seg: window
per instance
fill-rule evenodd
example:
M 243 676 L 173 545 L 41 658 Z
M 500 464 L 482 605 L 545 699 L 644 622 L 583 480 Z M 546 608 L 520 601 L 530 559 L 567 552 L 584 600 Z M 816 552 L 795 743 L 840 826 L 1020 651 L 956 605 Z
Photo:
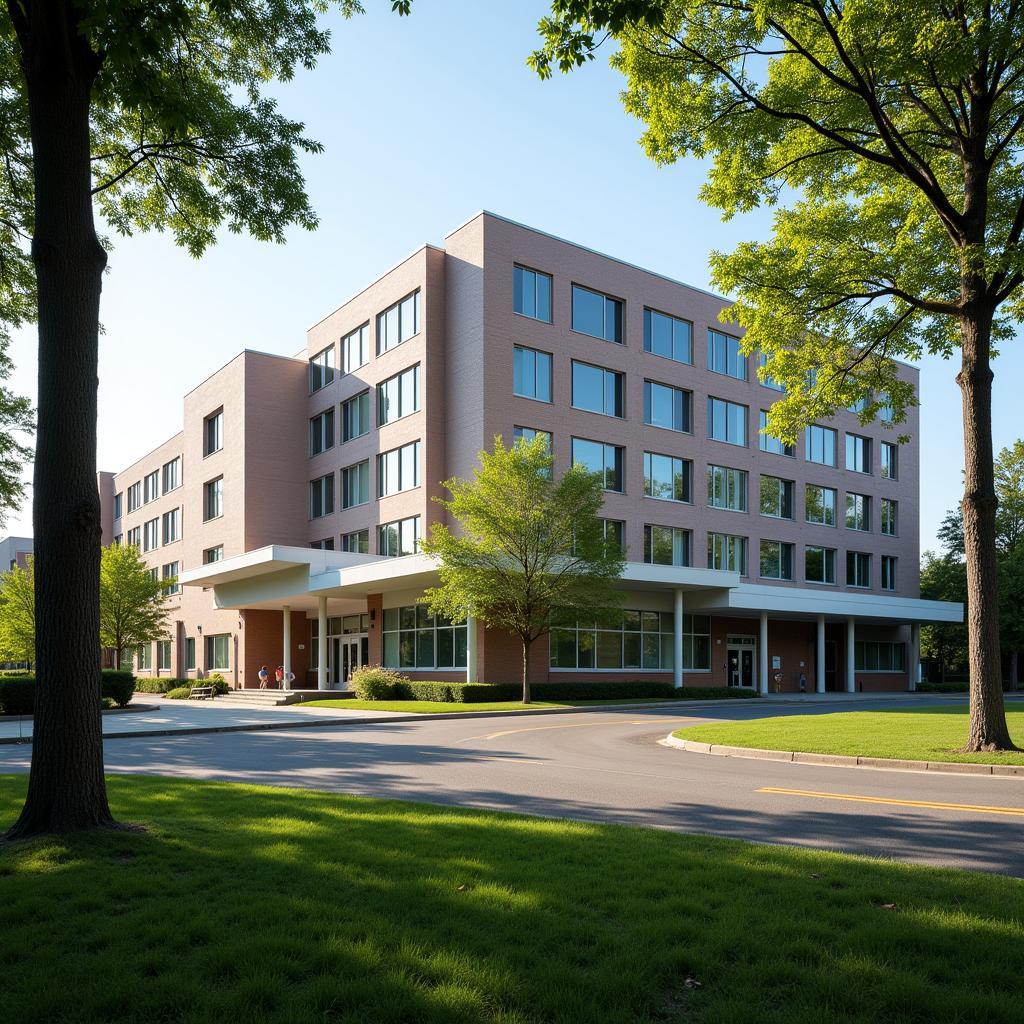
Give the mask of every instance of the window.
M 835 549 L 813 546 L 806 546 L 805 551 L 805 580 L 812 583 L 835 584 Z
M 513 393 L 518 396 L 551 403 L 552 397 L 552 356 L 547 353 L 515 345 L 513 353 Z
M 223 544 L 212 547 L 203 550 L 203 564 L 210 564 L 222 560 L 224 556 L 223 551 Z
M 309 360 L 309 392 L 313 393 L 332 383 L 334 379 L 334 346 L 332 345 L 315 354 Z
M 805 493 L 805 518 L 807 522 L 830 526 L 836 526 L 836 515 L 837 493 L 835 489 L 808 484 Z
M 139 671 L 152 671 L 152 645 L 147 643 L 138 646 L 136 653 L 136 666 Z
M 603 536 L 606 547 L 613 547 L 624 555 L 626 551 L 625 538 L 625 522 L 620 520 L 602 519 Z
M 760 577 L 765 579 L 788 580 L 793 580 L 793 544 L 770 540 L 760 540 Z
M 165 582 L 164 593 L 169 596 L 179 594 L 181 589 L 177 581 L 177 577 L 179 574 L 179 561 L 163 564 L 161 573 L 162 579 Z M 173 581 L 168 583 L 166 581 Z
M 881 406 L 878 411 L 877 415 L 879 420 L 884 424 L 891 426 L 895 421 L 895 409 L 892 403 L 891 395 L 887 394 L 880 395 Z
M 783 386 L 766 373 L 758 375 L 762 385 L 768 388 L 781 392 L 785 390 Z M 768 361 L 768 356 L 764 353 L 759 353 L 759 366 L 762 370 L 766 370 Z
M 549 645 L 551 669 L 672 670 L 674 655 L 674 616 L 672 612 L 627 609 L 599 617 L 578 618 L 570 609 L 553 614 Z M 710 621 L 709 616 L 683 615 L 683 668 L 692 671 L 706 671 L 710 669 L 711 654 Z
M 881 555 L 881 589 L 888 591 L 896 591 L 896 577 L 897 557 L 886 555 Z
M 862 414 L 873 400 L 872 392 L 868 391 L 847 407 L 849 411 L 858 415 Z
M 136 527 L 128 529 L 127 534 L 127 546 L 132 546 L 137 548 L 141 546 L 141 527 Z
M 334 539 L 332 537 L 310 542 L 310 549 L 334 551 Z
M 163 465 L 162 470 L 163 493 L 165 494 L 177 488 L 181 482 L 181 457 L 176 457 Z
M 420 295 L 418 290 L 393 305 L 377 316 L 376 326 L 377 340 L 376 350 L 379 355 L 396 347 L 416 335 L 420 329 Z
M 644 309 L 644 350 L 682 363 L 693 364 L 692 340 L 692 326 L 689 322 L 649 309 Z
M 189 637 L 185 639 L 185 669 L 188 671 L 194 671 L 196 668 L 196 656 L 195 637 Z
M 223 513 L 223 477 L 219 477 L 204 484 L 204 522 L 220 517 Z
M 128 487 L 127 492 L 127 511 L 130 513 L 138 509 L 141 504 L 141 482 L 136 482 Z
M 203 450 L 204 458 L 222 449 L 223 445 L 223 409 L 219 409 L 204 419 L 204 433 Z
M 604 490 L 623 492 L 624 489 L 624 476 L 623 472 L 624 448 L 617 446 L 573 437 L 571 442 L 572 462 L 580 464 L 590 471 L 600 473 L 604 482 Z
M 604 340 L 621 344 L 623 340 L 623 303 L 619 300 L 577 285 L 572 285 L 572 330 Z
M 745 381 L 748 379 L 747 359 L 741 352 L 739 339 L 709 328 L 708 333 L 708 343 L 707 366 L 709 370 Z
M 112 516 L 114 520 L 120 519 L 122 516 L 122 502 L 123 496 L 122 492 L 119 492 L 114 495 L 113 502 L 113 512 Z
M 846 581 L 848 587 L 867 588 L 871 587 L 871 554 L 849 551 L 847 555 L 847 574 Z
M 419 462 L 420 442 L 416 441 L 377 456 L 378 497 L 387 496 L 419 486 L 420 481 Z
M 881 525 L 880 527 L 882 535 L 893 536 L 897 535 L 897 503 L 895 500 L 883 498 L 881 501 Z
M 230 634 L 225 634 L 206 636 L 206 670 L 223 671 L 229 669 Z
M 378 425 L 384 425 L 419 410 L 419 382 L 420 368 L 418 364 L 386 380 L 377 386 Z
M 880 442 L 880 466 L 881 476 L 886 479 L 894 480 L 898 478 L 897 471 L 898 466 L 897 457 L 897 445 L 890 442 Z
M 162 519 L 162 543 L 165 545 L 176 542 L 180 537 L 180 518 L 181 512 L 180 508 L 174 508 L 163 514 Z
M 160 523 L 159 516 L 147 521 L 143 525 L 143 551 L 147 552 L 156 548 L 159 546 L 159 529 Z
M 575 408 L 620 418 L 624 416 L 623 390 L 624 374 L 573 360 L 572 365 L 572 404 Z
M 383 664 L 388 667 L 414 669 L 442 669 L 465 668 L 467 663 L 466 622 L 454 623 L 445 617 L 432 615 L 423 604 L 388 609 L 383 610 Z
M 156 470 L 151 473 L 146 475 L 143 480 L 143 504 L 149 503 L 160 496 L 160 471 Z
M 342 403 L 342 443 L 347 442 L 369 432 L 370 424 L 369 390 L 366 390 Z
M 330 473 L 309 482 L 309 509 L 310 519 L 315 519 L 334 513 L 334 474 Z
M 309 453 L 311 457 L 318 455 L 334 446 L 334 411 L 332 407 L 309 420 Z
M 742 512 L 747 512 L 747 472 L 709 464 L 707 473 L 708 481 L 708 503 L 710 507 Z
M 645 379 L 644 386 L 644 424 L 681 432 L 690 432 L 692 428 L 691 416 L 692 404 L 692 393 L 681 389 Z
M 513 308 L 515 313 L 548 323 L 552 323 L 552 279 L 550 275 L 521 266 L 514 265 L 514 285 Z
M 691 562 L 691 531 L 679 528 L 647 524 L 644 528 L 644 561 L 649 564 L 659 564 L 675 566 L 689 566 Z
M 870 439 L 858 435 L 846 433 L 846 469 L 853 471 L 867 474 L 871 474 L 871 461 L 870 457 L 871 445 Z
M 369 460 L 365 460 L 357 464 L 343 468 L 341 472 L 342 482 L 342 508 L 346 509 L 365 504 L 369 501 Z
M 740 446 L 747 446 L 747 416 L 748 410 L 746 406 L 711 397 L 708 401 L 708 437 L 714 439 Z
M 793 494 L 794 486 L 793 482 L 772 476 L 761 476 L 760 481 L 759 508 L 761 515 L 771 517 L 785 519 L 793 519 Z
M 765 433 L 767 426 L 768 414 L 766 410 L 761 410 L 759 428 L 760 450 L 766 452 L 795 458 L 795 446 L 783 442 Z
M 683 502 L 692 502 L 692 461 L 656 453 L 644 452 L 644 495 L 648 497 Z
M 113 539 L 114 546 L 121 546 L 123 542 L 123 534 L 116 534 Z M 12 563 L 12 569 L 15 563 Z
M 363 530 L 355 531 L 342 535 L 341 540 L 341 548 L 343 551 L 356 553 L 369 553 L 369 531 L 365 529 Z
M 806 457 L 808 461 L 830 466 L 836 466 L 836 433 L 834 429 L 817 425 L 810 425 L 806 431 Z
M 854 641 L 855 670 L 867 672 L 905 672 L 905 649 L 903 643 L 884 641 Z
M 147 574 L 153 583 L 159 582 L 160 576 L 160 571 L 158 567 L 152 567 L 147 570 Z
M 717 533 L 708 533 L 708 568 L 737 572 L 741 575 L 747 575 L 747 538 Z
M 513 426 L 513 443 L 517 443 L 521 440 L 529 443 L 539 436 L 545 438 L 546 443 L 549 453 L 552 449 L 552 436 L 550 432 L 534 428 L 521 426 Z
M 419 549 L 420 531 L 420 517 L 416 516 L 381 525 L 378 530 L 378 554 L 391 557 L 408 555 L 416 553 Z
M 350 373 L 366 364 L 369 360 L 369 325 L 367 322 L 341 339 L 342 358 L 342 371 L 344 375 Z
M 870 531 L 870 497 L 853 493 L 846 493 L 845 525 L 847 529 L 862 531 Z

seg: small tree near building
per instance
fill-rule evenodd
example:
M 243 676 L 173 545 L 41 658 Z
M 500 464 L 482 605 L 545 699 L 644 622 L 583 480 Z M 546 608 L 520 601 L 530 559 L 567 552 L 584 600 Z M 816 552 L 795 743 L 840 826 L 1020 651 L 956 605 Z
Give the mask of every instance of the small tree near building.
M 144 564 L 136 547 L 113 544 L 101 550 L 100 583 L 100 645 L 113 650 L 115 667 L 121 667 L 124 652 L 135 646 L 166 638 L 166 609 L 168 588 L 176 584 L 176 578 L 156 579 Z
M 509 449 L 496 436 L 492 453 L 481 450 L 473 481 L 452 478 L 444 483 L 452 498 L 436 498 L 460 529 L 456 534 L 443 524 L 434 524 L 423 550 L 439 559 L 440 586 L 428 590 L 424 599 L 433 612 L 460 622 L 471 615 L 486 626 L 507 631 L 521 640 L 523 703 L 530 703 L 528 660 L 532 643 L 548 632 L 552 610 L 566 606 L 583 615 L 598 616 L 622 600 L 615 584 L 623 570 L 623 555 L 617 543 L 605 539 L 604 525 L 599 516 L 603 501 L 602 477 L 575 464 L 556 481 L 548 440 L 540 434 L 531 441 L 521 440 Z
M 7 661 L 33 663 L 35 656 L 35 609 L 33 559 L 29 557 L 25 569 L 15 565 L 11 570 L 0 575 L 0 658 Z

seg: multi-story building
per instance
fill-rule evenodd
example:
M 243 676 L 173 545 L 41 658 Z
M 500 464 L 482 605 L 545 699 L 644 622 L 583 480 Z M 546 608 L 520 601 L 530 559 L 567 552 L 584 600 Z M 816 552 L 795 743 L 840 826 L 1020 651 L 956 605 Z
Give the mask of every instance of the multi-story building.
M 532 652 L 533 680 L 663 678 L 681 684 L 797 689 L 906 689 L 917 678 L 920 622 L 961 620 L 962 608 L 919 599 L 917 410 L 909 410 L 903 445 L 886 422 L 862 426 L 852 410 L 805 431 L 790 448 L 759 432 L 778 390 L 758 380 L 755 358 L 741 355 L 737 335 L 719 323 L 722 298 L 485 212 L 450 233 L 443 248 L 425 245 L 310 328 L 305 351 L 290 359 L 246 350 L 184 397 L 184 429 L 131 467 L 100 480 L 109 539 L 137 544 L 154 573 L 180 580 L 172 601 L 170 639 L 139 653 L 140 669 L 189 676 L 221 671 L 238 686 L 255 687 L 260 664 L 284 664 L 302 686 L 339 687 L 361 663 L 393 665 L 418 678 L 514 680 L 520 660 L 512 637 L 479 625 L 435 620 L 417 600 L 437 572 L 418 544 L 445 510 L 432 500 L 448 477 L 468 477 L 493 437 L 548 436 L 557 468 L 578 461 L 604 475 L 606 527 L 626 549 L 622 620 L 617 628 L 597 628 L 566 610 Z M 906 365 L 899 371 L 916 384 L 918 370 Z
M 9 536 L 0 541 L 0 571 L 5 572 L 17 567 L 25 569 L 33 551 L 33 542 L 32 538 Z

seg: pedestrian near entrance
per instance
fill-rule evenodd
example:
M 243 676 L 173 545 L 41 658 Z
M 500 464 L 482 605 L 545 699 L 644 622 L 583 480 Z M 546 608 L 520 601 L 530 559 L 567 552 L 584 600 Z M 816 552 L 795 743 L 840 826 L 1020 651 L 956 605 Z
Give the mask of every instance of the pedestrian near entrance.
M 279 689 L 283 688 L 284 675 L 285 675 L 283 666 L 279 665 L 275 672 L 275 679 Z
M 269 673 L 266 665 L 262 665 L 258 673 L 258 676 L 260 683 L 259 689 L 266 689 L 269 679 Z

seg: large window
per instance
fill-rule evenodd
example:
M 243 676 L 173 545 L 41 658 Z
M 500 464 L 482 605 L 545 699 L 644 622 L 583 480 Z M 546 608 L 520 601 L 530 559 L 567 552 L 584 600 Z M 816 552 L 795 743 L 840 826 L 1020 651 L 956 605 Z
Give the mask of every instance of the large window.
M 550 638 L 550 665 L 552 669 L 672 670 L 674 657 L 674 613 L 630 609 L 611 613 L 598 619 L 578 619 L 571 610 L 553 614 Z M 693 671 L 705 671 L 711 669 L 710 617 L 683 615 L 683 669 Z
M 346 509 L 368 503 L 370 497 L 369 478 L 369 461 L 365 460 L 357 464 L 341 469 L 342 487 L 342 508 Z
M 165 494 L 177 488 L 181 482 L 181 457 L 176 457 L 163 465 L 162 470 L 163 493 Z
M 355 438 L 367 434 L 370 429 L 370 397 L 368 389 L 342 403 L 342 443 L 347 442 Z
M 152 645 L 148 643 L 137 646 L 136 654 L 136 667 L 138 671 L 152 671 Z
M 341 550 L 347 552 L 360 553 L 364 554 L 369 553 L 369 531 L 366 529 L 347 533 L 341 536 Z
M 867 474 L 871 474 L 871 442 L 869 438 L 858 435 L 846 433 L 846 469 Z
M 894 556 L 882 555 L 880 560 L 881 574 L 881 589 L 888 591 L 896 591 L 896 578 L 897 558 Z
M 146 475 L 143 480 L 143 504 L 149 503 L 160 496 L 160 470 L 156 470 Z
M 346 374 L 350 373 L 366 364 L 369 360 L 369 323 L 361 326 L 344 337 L 341 342 L 342 358 L 342 372 Z
M 692 326 L 689 322 L 649 309 L 644 309 L 644 350 L 682 363 L 693 364 L 692 340 Z
M 691 531 L 680 528 L 647 524 L 644 528 L 644 559 L 645 563 L 677 566 L 689 566 L 691 562 Z
M 761 515 L 776 518 L 793 519 L 793 496 L 794 486 L 793 482 L 772 476 L 761 476 L 760 481 L 759 508 Z
M 514 346 L 513 355 L 513 393 L 517 396 L 550 403 L 552 399 L 552 356 L 548 353 L 520 346 Z
M 230 669 L 230 634 L 219 634 L 206 636 L 206 671 L 224 671 Z
M 163 514 L 162 519 L 162 544 L 167 545 L 177 541 L 180 536 L 180 522 L 181 512 L 180 508 L 174 508 Z
M 572 438 L 571 443 L 572 462 L 580 464 L 592 472 L 596 472 L 602 475 L 605 490 L 620 492 L 624 490 L 624 476 L 623 471 L 624 451 L 622 447 L 579 438 Z
M 847 529 L 869 532 L 871 528 L 870 520 L 871 500 L 869 496 L 852 493 L 846 493 L 845 524 Z
M 837 493 L 835 489 L 808 484 L 805 493 L 805 517 L 807 522 L 830 526 L 836 526 L 836 517 Z
M 141 482 L 136 482 L 128 487 L 127 492 L 127 511 L 130 513 L 138 509 L 141 504 Z
M 603 537 L 606 546 L 615 549 L 624 556 L 626 552 L 625 533 L 625 522 L 620 520 L 605 519 L 601 519 L 603 533 Z
M 203 564 L 211 564 L 223 560 L 224 556 L 224 552 L 223 545 L 218 545 L 213 547 L 208 548 L 203 551 Z
M 315 519 L 334 513 L 334 474 L 330 473 L 322 477 L 310 481 L 309 488 L 309 511 L 310 519 Z
M 830 584 L 835 584 L 835 562 L 836 550 L 827 548 L 808 545 L 805 549 L 805 578 L 807 582 Z
M 171 668 L 171 655 L 172 653 L 170 640 L 161 640 L 156 642 L 157 656 L 157 667 L 158 671 L 169 671 Z
M 741 512 L 747 512 L 747 495 L 748 475 L 745 471 L 709 464 L 707 473 L 708 483 L 708 504 L 712 507 Z
M 897 450 L 897 445 L 893 443 L 892 442 L 880 442 L 880 470 L 882 478 L 896 480 L 898 477 L 897 471 L 898 467 Z
M 311 549 L 324 550 L 334 550 L 334 542 L 333 537 L 310 542 L 309 546 Z
M 309 390 L 312 394 L 333 382 L 335 373 L 334 364 L 334 346 L 331 345 L 317 353 L 309 359 Z
M 549 452 L 552 450 L 552 436 L 550 432 L 540 429 L 517 425 L 513 427 L 513 444 L 522 441 L 529 443 L 533 441 L 536 437 L 540 436 L 544 438 Z
M 219 517 L 223 514 L 223 477 L 218 477 L 204 484 L 203 516 L 205 522 Z
M 624 416 L 624 374 L 573 360 L 572 365 L 572 404 L 575 408 L 620 418 Z
M 141 546 L 141 527 L 137 526 L 127 530 L 126 539 L 127 546 L 130 546 L 138 548 Z
M 552 322 L 552 278 L 548 274 L 517 265 L 514 268 L 514 285 L 513 308 L 514 312 L 527 317 L 549 323 Z
M 785 389 L 783 385 L 773 379 L 767 372 L 768 356 L 764 353 L 759 353 L 759 368 L 765 372 L 763 374 L 759 373 L 759 378 L 762 385 L 776 391 L 784 391 Z
M 795 446 L 784 443 L 778 439 L 765 433 L 767 426 L 768 414 L 766 410 L 761 410 L 759 426 L 760 450 L 766 452 L 795 458 Z
M 185 640 L 185 667 L 186 671 L 194 671 L 196 668 L 196 642 L 194 637 L 187 637 Z
M 747 538 L 743 537 L 718 533 L 708 533 L 708 568 L 713 569 L 733 571 L 745 576 L 747 572 Z
M 847 587 L 870 588 L 871 584 L 871 555 L 867 553 L 847 551 Z
M 572 285 L 572 330 L 611 342 L 623 343 L 623 305 L 622 301 L 577 285 Z
M 378 481 L 378 497 L 384 497 L 419 486 L 420 480 L 420 442 L 417 440 L 401 447 L 378 455 L 377 477 Z
M 181 588 L 177 582 L 177 578 L 179 574 L 179 561 L 163 564 L 161 573 L 162 579 L 165 582 L 164 593 L 169 596 L 178 594 Z
M 891 499 L 883 498 L 881 501 L 881 525 L 880 527 L 882 535 L 893 536 L 897 535 L 897 502 Z
M 143 551 L 149 551 L 159 547 L 159 533 L 160 519 L 157 517 L 147 521 L 143 525 Z
M 771 540 L 760 540 L 760 578 L 780 580 L 793 580 L 793 544 Z
M 419 549 L 420 535 L 420 517 L 416 516 L 380 525 L 378 529 L 378 555 L 393 557 L 415 554 Z
M 683 502 L 692 502 L 692 461 L 657 453 L 644 452 L 644 496 L 653 498 Z
M 650 380 L 644 380 L 644 422 L 648 425 L 681 432 L 690 432 L 692 428 L 691 421 L 692 393 L 681 389 Z
M 712 397 L 708 401 L 708 437 L 714 439 L 740 446 L 747 446 L 747 421 L 748 411 L 747 406 Z
M 739 339 L 709 328 L 708 333 L 708 343 L 707 368 L 712 371 L 746 381 L 748 377 L 747 358 L 741 352 Z
M 418 363 L 377 385 L 377 422 L 382 426 L 419 410 L 419 386 L 420 368 Z
M 205 418 L 204 423 L 204 442 L 203 453 L 205 457 L 223 449 L 223 409 L 220 409 Z
M 420 329 L 420 295 L 418 290 L 393 305 L 377 316 L 376 325 L 377 340 L 376 349 L 378 355 L 397 347 L 417 334 Z
M 834 429 L 814 424 L 809 426 L 805 431 L 806 445 L 806 457 L 808 461 L 830 466 L 836 466 L 836 433 Z
M 119 520 L 122 516 L 122 511 L 123 493 L 119 492 L 114 495 L 112 510 L 112 516 L 113 520 Z
M 854 641 L 855 670 L 866 672 L 905 672 L 905 648 L 903 643 L 886 641 Z
M 334 412 L 333 407 L 310 419 L 309 424 L 309 453 L 311 457 L 318 455 L 334 446 Z
M 397 608 L 388 608 L 383 610 L 383 664 L 390 668 L 421 669 L 446 669 L 465 668 L 467 664 L 466 622 L 456 624 L 447 618 L 432 615 L 423 604 Z

